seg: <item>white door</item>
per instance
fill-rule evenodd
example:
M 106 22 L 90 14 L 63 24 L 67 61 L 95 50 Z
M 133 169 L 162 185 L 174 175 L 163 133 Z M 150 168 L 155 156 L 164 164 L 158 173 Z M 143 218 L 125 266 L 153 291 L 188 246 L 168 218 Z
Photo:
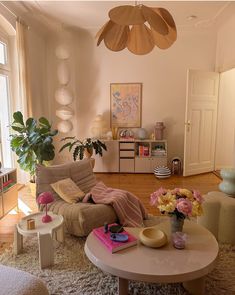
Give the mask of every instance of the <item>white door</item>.
M 187 80 L 187 91 L 186 102 L 185 125 L 184 152 L 184 170 L 183 175 L 186 176 L 200 173 L 209 172 L 214 170 L 215 146 L 216 132 L 217 112 L 218 100 L 219 74 L 214 72 L 208 72 L 193 70 L 189 70 Z

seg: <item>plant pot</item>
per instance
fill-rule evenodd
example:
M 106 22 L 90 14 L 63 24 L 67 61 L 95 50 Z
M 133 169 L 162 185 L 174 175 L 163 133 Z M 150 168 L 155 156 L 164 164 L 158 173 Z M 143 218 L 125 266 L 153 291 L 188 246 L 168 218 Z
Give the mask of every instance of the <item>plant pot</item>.
M 93 148 L 85 148 L 84 150 L 84 154 L 87 158 L 91 158 L 91 157 L 93 154 Z

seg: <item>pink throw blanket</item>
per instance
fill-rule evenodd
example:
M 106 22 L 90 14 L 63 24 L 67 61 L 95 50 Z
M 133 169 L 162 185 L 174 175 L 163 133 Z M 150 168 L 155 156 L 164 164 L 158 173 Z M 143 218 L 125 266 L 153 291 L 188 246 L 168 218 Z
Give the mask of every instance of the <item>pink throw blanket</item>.
M 147 213 L 145 208 L 138 198 L 133 194 L 127 191 L 106 187 L 103 182 L 98 182 L 85 197 L 82 202 L 87 202 L 91 198 L 97 204 L 104 204 L 111 205 L 114 209 L 118 217 L 120 224 L 126 226 L 135 227 L 139 227 L 143 224 L 143 219 L 147 219 Z

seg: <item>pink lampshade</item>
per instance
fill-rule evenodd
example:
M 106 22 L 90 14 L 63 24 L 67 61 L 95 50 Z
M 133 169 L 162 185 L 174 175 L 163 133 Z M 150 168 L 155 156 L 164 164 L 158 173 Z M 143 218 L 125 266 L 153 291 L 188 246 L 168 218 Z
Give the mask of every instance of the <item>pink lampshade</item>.
M 38 198 L 38 203 L 41 204 L 47 204 L 53 202 L 54 200 L 53 196 L 51 192 L 44 192 L 40 194 Z
M 51 192 L 44 192 L 40 194 L 38 198 L 38 203 L 41 204 L 45 204 L 46 213 L 42 218 L 42 222 L 45 223 L 51 222 L 52 220 L 51 216 L 47 214 L 47 204 L 53 202 L 54 200 L 53 196 Z

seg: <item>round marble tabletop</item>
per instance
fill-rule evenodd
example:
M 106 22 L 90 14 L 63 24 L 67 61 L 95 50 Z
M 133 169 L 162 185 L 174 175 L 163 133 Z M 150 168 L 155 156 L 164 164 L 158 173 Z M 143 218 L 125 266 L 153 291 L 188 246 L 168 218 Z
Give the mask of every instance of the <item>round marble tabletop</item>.
M 197 223 L 185 220 L 183 231 L 188 235 L 185 249 L 179 250 L 174 248 L 171 241 L 170 226 L 170 222 L 168 221 L 159 224 L 154 227 L 162 230 L 167 234 L 168 242 L 165 246 L 156 249 L 146 247 L 139 242 L 137 246 L 134 246 L 112 254 L 105 247 L 91 232 L 87 239 L 85 246 L 85 252 L 91 262 L 101 269 L 111 274 L 127 280 L 133 280 L 149 282 L 154 282 L 169 283 L 190 281 L 202 277 L 211 271 L 215 266 L 216 260 L 218 253 L 218 244 L 215 238 L 208 230 Z M 125 229 L 137 237 L 142 228 L 127 228 Z

